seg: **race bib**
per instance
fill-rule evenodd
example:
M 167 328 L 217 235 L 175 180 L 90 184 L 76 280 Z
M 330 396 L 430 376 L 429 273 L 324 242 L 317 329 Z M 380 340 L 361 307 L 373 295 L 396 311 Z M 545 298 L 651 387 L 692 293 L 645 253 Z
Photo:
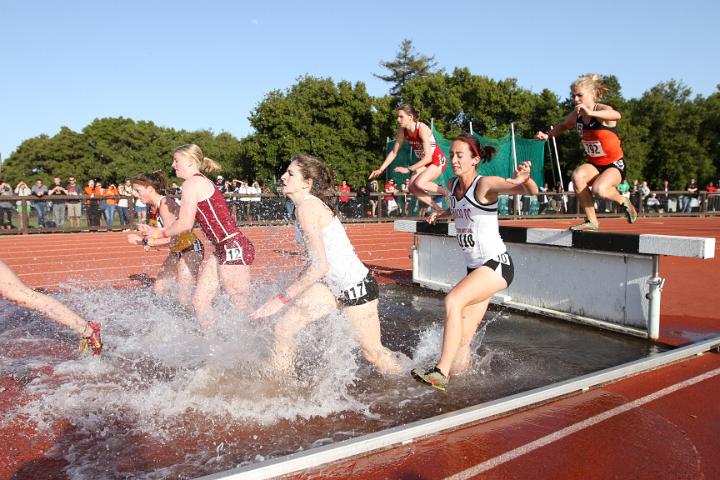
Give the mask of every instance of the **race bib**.
M 601 141 L 581 141 L 587 155 L 591 157 L 602 157 L 606 155 L 602 148 Z
M 366 291 L 365 282 L 362 282 L 349 289 L 344 292 L 346 296 L 349 300 L 356 300 L 366 295 Z
M 458 233 L 456 236 L 460 247 L 464 249 L 470 249 L 474 247 L 475 243 L 473 237 L 471 233 Z
M 498 256 L 497 259 L 499 262 L 505 265 L 510 265 L 510 259 L 508 254 L 507 253 L 503 253 Z
M 233 248 L 225 248 L 226 256 L 226 262 L 236 261 L 241 260 L 239 261 L 243 261 L 242 252 L 242 248 L 240 247 L 235 247 Z

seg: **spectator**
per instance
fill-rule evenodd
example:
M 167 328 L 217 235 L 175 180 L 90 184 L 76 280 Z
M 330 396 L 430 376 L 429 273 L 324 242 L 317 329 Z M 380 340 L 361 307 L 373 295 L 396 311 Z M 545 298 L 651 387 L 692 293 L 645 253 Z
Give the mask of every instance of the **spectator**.
M 695 178 L 691 178 L 686 187 L 687 194 L 681 197 L 682 203 L 681 213 L 690 213 L 692 209 L 692 199 L 697 197 L 698 188 L 697 183 Z
M 394 196 L 397 191 L 394 179 L 391 178 L 385 185 L 385 193 L 387 194 L 384 198 L 386 205 L 386 213 L 388 217 L 398 210 L 398 206 Z
M 104 221 L 105 215 L 105 211 L 107 207 L 107 202 L 103 195 L 105 190 L 101 181 L 97 179 L 95 185 L 99 192 L 98 198 L 99 196 L 99 209 L 100 219 Z
M 707 207 L 709 211 L 716 211 L 717 207 L 717 193 L 718 189 L 712 181 L 704 188 L 708 192 L 707 203 Z
M 66 201 L 54 200 L 51 204 L 54 226 L 60 228 L 64 227 L 66 212 Z M 54 183 L 52 187 L 48 192 L 48 196 L 66 196 L 69 192 L 64 188 L 62 186 L 60 177 L 54 177 Z
M 404 182 L 400 185 L 400 190 L 402 194 L 402 204 L 400 209 L 405 216 L 409 215 L 411 201 L 408 197 L 410 190 L 410 178 L 406 178 Z
M 262 219 L 260 214 L 261 210 L 262 192 L 262 188 L 256 179 L 249 188 L 250 193 L 254 194 L 254 196 L 250 198 L 250 221 Z
M 337 188 L 339 192 L 344 192 L 348 193 L 352 192 L 349 186 L 345 180 L 343 180 L 340 186 L 337 187 Z M 349 201 L 350 197 L 346 196 L 339 196 L 339 201 L 343 203 L 347 203 Z
M 14 207 L 11 201 L 4 201 L 0 200 L 0 229 L 13 229 L 12 218 L 12 214 Z M 12 187 L 3 180 L 0 180 L 0 197 L 5 196 L 13 196 L 14 194 Z M 7 217 L 7 223 L 5 220 Z
M 342 195 L 337 198 L 338 204 L 338 210 L 341 218 L 350 216 L 350 214 L 348 210 L 350 197 L 345 195 Z M 340 186 L 337 187 L 338 192 L 345 193 L 349 193 L 352 191 L 345 180 L 343 180 Z
M 251 193 L 250 188 L 246 180 L 232 180 L 235 186 L 232 192 L 238 194 L 237 203 L 236 221 L 239 222 L 249 220 L 250 199 L 249 194 Z
M 118 198 L 119 192 L 115 184 L 111 183 L 107 188 L 103 190 L 103 197 L 106 203 L 106 207 L 104 211 L 104 216 L 107 226 L 113 226 L 114 222 L 114 216 L 118 203 Z
M 646 206 L 648 212 L 656 213 L 660 213 L 660 202 L 655 193 L 651 193 L 645 202 Z
M 89 227 L 96 227 L 100 226 L 100 212 L 99 208 L 100 204 L 100 199 L 102 196 L 100 185 L 97 185 L 93 179 L 87 181 L 87 185 L 83 190 L 84 194 L 90 198 L 86 199 L 86 211 Z
M 640 184 L 639 193 L 641 202 L 640 204 L 640 208 L 643 209 L 645 204 L 646 204 L 646 200 L 649 196 L 651 191 L 647 183 L 647 181 L 643 181 L 641 185 Z
M 547 193 L 549 191 L 549 187 L 546 182 L 542 187 L 539 188 L 539 192 L 544 193 L 538 197 L 539 206 L 538 213 L 542 214 L 546 211 L 548 207 L 549 201 Z
M 69 200 L 66 204 L 66 211 L 71 227 L 80 227 L 80 219 L 82 212 L 81 204 L 80 200 Z M 68 196 L 78 196 L 81 192 L 80 186 L 76 184 L 76 180 L 74 176 L 69 176 L 68 183 L 66 190 Z
M 359 213 L 360 211 L 359 217 L 371 217 L 372 213 L 370 205 L 370 198 L 369 193 L 366 186 L 361 186 L 357 193 L 356 197 Z
M 145 224 L 147 221 L 147 207 L 145 203 L 138 197 L 134 191 L 132 196 L 136 197 L 135 200 L 134 210 L 137 214 L 137 223 L 141 224 Z
M 578 203 L 575 195 L 569 195 L 567 205 L 567 213 L 578 213 Z M 568 184 L 567 192 L 574 193 L 574 185 L 571 179 Z
M 665 211 L 666 212 L 670 212 L 669 199 L 669 193 L 670 189 L 668 180 L 663 180 L 663 185 L 662 189 L 664 193 L 661 200 L 661 209 Z
M 32 206 L 36 210 L 38 217 L 38 226 L 45 229 L 45 217 L 47 205 L 45 198 L 48 194 L 48 190 L 41 179 L 37 179 L 34 186 L 32 188 L 30 193 L 41 200 L 34 201 Z
M 172 182 L 170 190 L 169 189 L 168 194 L 175 195 L 181 195 L 182 191 L 182 189 L 176 182 Z
M 223 176 L 217 176 L 215 184 L 216 188 L 222 193 L 226 193 L 226 190 Z
M 119 223 L 122 225 L 129 225 L 129 201 L 127 197 L 132 196 L 132 184 L 129 179 L 122 183 L 118 187 L 118 194 L 120 197 L 117 204 L 117 208 Z
M 377 215 L 377 207 L 379 200 L 379 196 L 375 195 L 374 197 L 372 194 L 377 194 L 379 191 L 379 184 L 377 180 L 373 180 L 369 183 L 368 192 L 370 196 L 369 198 L 371 213 L 372 218 Z
M 19 227 L 24 228 L 29 225 L 29 210 L 30 206 L 28 202 L 25 202 L 23 207 L 23 200 L 17 200 L 16 203 L 19 216 Z M 33 193 L 24 181 L 19 182 L 14 190 L 15 196 L 29 196 Z

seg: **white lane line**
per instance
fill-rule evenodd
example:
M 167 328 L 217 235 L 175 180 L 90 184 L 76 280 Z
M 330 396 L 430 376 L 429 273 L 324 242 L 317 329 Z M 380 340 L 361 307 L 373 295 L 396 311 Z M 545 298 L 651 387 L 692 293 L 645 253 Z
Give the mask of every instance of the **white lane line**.
M 483 462 L 446 478 L 445 480 L 465 480 L 503 464 L 535 450 L 543 447 L 591 426 L 660 398 L 718 375 L 720 375 L 720 368 L 719 368 L 670 386 L 653 393 L 594 416 L 529 443 Z

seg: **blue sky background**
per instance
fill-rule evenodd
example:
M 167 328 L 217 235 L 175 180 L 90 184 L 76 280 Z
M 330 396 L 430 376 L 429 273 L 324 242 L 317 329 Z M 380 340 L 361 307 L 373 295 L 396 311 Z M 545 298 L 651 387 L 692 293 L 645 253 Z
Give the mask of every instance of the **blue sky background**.
M 403 38 L 410 38 L 420 53 L 434 55 L 439 67 L 449 71 L 458 66 L 495 79 L 516 78 L 520 86 L 537 92 L 546 87 L 565 98 L 569 83 L 581 73 L 592 72 L 618 75 L 625 98 L 637 97 L 660 81 L 681 80 L 696 94 L 711 95 L 720 81 L 720 42 L 717 37 L 720 9 L 718 0 L 569 2 L 483 1 L 404 2 L 358 1 L 204 1 L 127 0 L 123 2 L 0 0 L 0 153 L 5 159 L 23 140 L 42 134 L 55 135 L 63 125 L 78 131 L 96 118 L 121 116 L 178 129 L 228 131 L 239 138 L 251 132 L 247 117 L 270 90 L 289 88 L 302 74 L 365 83 L 371 96 L 386 95 L 390 85 L 373 77 L 371 73 L 385 73 L 378 62 L 393 59 Z

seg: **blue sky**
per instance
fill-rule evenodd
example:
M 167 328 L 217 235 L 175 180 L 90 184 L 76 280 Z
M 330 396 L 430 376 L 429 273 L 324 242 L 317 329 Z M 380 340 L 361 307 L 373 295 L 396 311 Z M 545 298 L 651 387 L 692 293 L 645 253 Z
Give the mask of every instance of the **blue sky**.
M 720 53 L 717 32 L 720 10 L 717 0 L 568 2 L 484 1 L 389 2 L 375 1 L 204 1 L 127 0 L 123 2 L 0 0 L 0 153 L 5 159 L 23 140 L 42 134 L 55 135 L 63 125 L 78 131 L 96 118 L 121 116 L 178 129 L 228 131 L 239 138 L 251 132 L 247 117 L 270 90 L 289 88 L 302 74 L 365 83 L 371 95 L 384 95 L 390 86 L 371 75 L 384 72 L 378 62 L 393 59 L 402 39 L 409 38 L 420 53 L 435 56 L 438 66 L 450 72 L 456 65 L 495 79 L 516 78 L 521 86 L 537 92 L 547 87 L 565 98 L 569 83 L 581 73 L 592 72 L 618 75 L 625 97 L 637 97 L 660 81 L 681 80 L 696 94 L 711 95 L 720 81 Z

